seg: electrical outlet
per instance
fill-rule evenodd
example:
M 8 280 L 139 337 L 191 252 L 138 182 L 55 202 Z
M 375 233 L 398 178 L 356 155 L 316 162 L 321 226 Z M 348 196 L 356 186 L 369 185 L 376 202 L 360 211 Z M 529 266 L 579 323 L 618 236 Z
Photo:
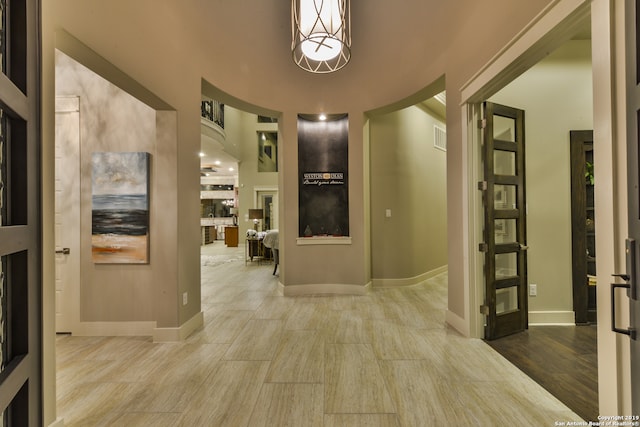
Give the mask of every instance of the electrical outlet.
M 533 297 L 537 296 L 537 284 L 529 284 L 529 295 Z
M 187 305 L 188 303 L 188 292 L 184 292 L 182 295 L 182 303 L 183 305 Z
M 385 214 L 386 218 L 390 218 L 392 216 L 391 213 L 391 209 L 386 209 Z

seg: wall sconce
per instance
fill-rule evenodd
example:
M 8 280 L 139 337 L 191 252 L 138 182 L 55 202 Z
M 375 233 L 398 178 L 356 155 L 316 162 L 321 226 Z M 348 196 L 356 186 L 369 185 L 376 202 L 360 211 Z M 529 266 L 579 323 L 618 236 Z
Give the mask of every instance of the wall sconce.
M 254 223 L 254 229 L 257 233 L 258 227 L 258 225 L 259 221 L 263 219 L 263 210 L 261 209 L 249 209 L 249 219 L 252 219 Z
M 294 62 L 301 68 L 312 73 L 328 73 L 336 71 L 343 67 L 349 62 L 351 55 L 350 49 L 351 45 L 350 18 L 350 0 L 292 0 L 292 51 Z

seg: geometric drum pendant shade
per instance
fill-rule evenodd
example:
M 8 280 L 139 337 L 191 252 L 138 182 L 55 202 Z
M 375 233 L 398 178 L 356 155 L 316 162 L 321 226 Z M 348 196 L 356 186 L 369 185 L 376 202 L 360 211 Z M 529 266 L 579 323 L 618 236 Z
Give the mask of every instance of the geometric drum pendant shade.
M 294 62 L 301 68 L 312 73 L 330 73 L 338 70 L 346 65 L 349 61 L 351 56 L 350 7 L 350 0 L 292 0 L 292 54 Z

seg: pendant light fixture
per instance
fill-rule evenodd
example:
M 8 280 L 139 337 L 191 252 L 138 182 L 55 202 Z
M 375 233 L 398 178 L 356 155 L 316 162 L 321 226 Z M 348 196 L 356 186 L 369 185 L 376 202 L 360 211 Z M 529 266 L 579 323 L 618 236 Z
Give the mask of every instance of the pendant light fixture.
M 350 7 L 350 0 L 292 0 L 292 53 L 294 61 L 300 68 L 313 73 L 328 73 L 336 71 L 345 66 L 349 61 L 351 56 Z

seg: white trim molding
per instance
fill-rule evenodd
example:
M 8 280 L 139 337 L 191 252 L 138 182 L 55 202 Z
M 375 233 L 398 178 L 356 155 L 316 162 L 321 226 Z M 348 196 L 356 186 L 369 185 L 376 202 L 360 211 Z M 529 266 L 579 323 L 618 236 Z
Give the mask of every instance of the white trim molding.
M 371 281 L 365 285 L 341 284 L 329 284 L 325 283 L 319 284 L 291 285 L 282 287 L 284 296 L 324 295 L 366 295 L 371 288 Z
M 448 264 L 437 268 L 414 277 L 407 278 L 391 279 L 372 279 L 372 285 L 374 288 L 391 287 L 395 287 L 410 286 L 418 284 L 423 282 L 438 275 L 448 271 Z
M 296 239 L 296 244 L 300 246 L 309 245 L 352 245 L 352 238 L 343 236 L 339 237 L 329 236 L 315 236 L 313 237 L 300 237 Z
M 73 336 L 152 336 L 157 323 L 154 321 L 100 321 L 98 322 L 79 322 L 72 332 Z
M 529 326 L 554 325 L 575 325 L 575 315 L 574 311 L 529 311 Z
M 80 322 L 77 327 L 72 331 L 72 335 L 77 336 L 149 336 L 153 337 L 154 342 L 170 342 L 181 341 L 185 339 L 194 331 L 204 324 L 204 313 L 201 311 L 179 327 L 171 328 L 158 328 L 155 321 L 110 322 Z
M 455 313 L 449 310 L 446 310 L 445 315 L 445 323 L 454 329 L 465 337 L 469 337 L 469 322 Z
M 542 59 L 548 54 L 550 47 L 560 45 L 572 37 L 584 20 L 588 19 L 591 9 L 591 0 L 554 0 L 543 10 L 491 59 L 466 83 L 461 87 L 462 103 L 473 102 L 480 102 L 491 95 Z
M 190 319 L 177 328 L 155 328 L 153 331 L 153 342 L 173 342 L 182 341 L 188 337 L 193 332 L 204 324 L 204 313 L 200 311 Z

